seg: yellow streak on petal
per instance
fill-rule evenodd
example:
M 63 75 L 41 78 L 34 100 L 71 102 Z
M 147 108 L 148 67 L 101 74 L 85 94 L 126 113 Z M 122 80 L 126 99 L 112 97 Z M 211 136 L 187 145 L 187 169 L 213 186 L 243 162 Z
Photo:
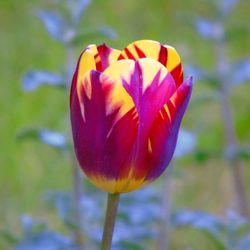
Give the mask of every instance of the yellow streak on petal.
M 139 57 L 136 51 L 135 46 L 137 46 L 146 56 L 148 58 L 158 61 L 160 52 L 161 46 L 164 46 L 168 51 L 167 61 L 167 65 L 164 66 L 167 67 L 168 71 L 172 71 L 181 61 L 180 57 L 176 50 L 172 46 L 160 44 L 161 43 L 151 40 L 139 40 L 130 44 L 126 47 L 136 60 L 140 58 Z M 124 57 L 124 58 L 128 58 L 128 57 L 124 48 L 121 53 Z
M 159 62 L 149 58 L 138 59 L 139 65 L 140 65 L 142 69 L 143 81 L 143 91 L 145 91 L 147 87 L 151 85 L 152 81 L 156 75 L 159 71 L 161 72 L 160 79 L 160 81 L 162 81 L 164 77 L 165 78 L 168 73 L 168 70 L 160 63 Z
M 148 139 L 148 152 L 151 153 L 152 153 L 152 144 L 150 139 Z
M 116 61 L 117 61 L 118 58 L 121 52 L 120 50 L 114 49 L 112 47 L 111 53 L 109 55 L 109 60 L 108 60 L 110 65 Z
M 171 102 L 174 107 L 175 109 L 176 107 L 177 100 L 178 96 L 176 91 L 174 94 L 170 99 Z
M 160 43 L 152 40 L 139 40 L 130 44 L 126 47 L 129 51 L 134 57 L 135 59 L 139 59 L 139 57 L 136 51 L 135 46 L 137 46 L 146 56 L 147 57 L 156 60 L 158 60 L 160 47 L 161 46 Z M 124 50 L 120 53 L 126 58 L 128 58 L 125 52 L 125 50 Z
M 121 107 L 119 113 L 120 117 L 126 114 L 130 109 L 134 107 L 134 103 L 131 97 L 127 92 L 122 85 L 122 79 L 130 80 L 129 79 L 130 75 L 134 68 L 134 61 L 130 60 L 122 60 L 116 62 L 112 64 L 103 72 L 104 74 L 109 76 L 114 82 L 114 84 L 111 92 L 109 97 L 110 99 L 111 104 L 115 104 L 120 103 Z
M 164 106 L 164 108 L 165 110 L 169 119 L 169 120 L 171 124 L 172 119 L 171 114 L 167 105 L 166 103 Z
M 89 99 L 91 96 L 91 91 L 90 76 L 89 74 L 90 70 L 95 69 L 96 69 L 96 65 L 94 56 L 97 51 L 96 46 L 94 45 L 89 45 L 86 49 L 81 56 L 79 63 L 78 71 L 77 76 L 77 91 L 79 99 L 80 101 L 80 96 L 81 88 L 83 84 L 85 82 L 85 85 L 87 86 L 83 86 L 85 89 L 86 93 Z M 84 81 L 83 82 L 84 78 L 88 81 Z M 86 84 L 86 82 L 88 82 L 88 84 Z
M 90 70 L 84 74 L 81 80 L 79 79 L 77 83 L 77 91 L 78 99 L 80 103 L 81 113 L 84 120 L 85 120 L 84 104 L 82 103 L 81 99 L 81 92 L 83 87 L 84 89 L 84 91 L 89 99 L 91 99 L 92 88 L 91 85 L 90 78 L 90 74 L 91 70 Z
M 164 117 L 161 110 L 159 113 L 162 119 L 163 121 L 164 119 Z
M 176 48 L 170 47 L 172 46 L 165 45 L 165 46 L 168 50 L 168 55 L 167 66 L 166 64 L 167 69 L 171 72 L 177 65 L 181 63 L 181 60 L 179 55 L 175 49 Z
M 89 45 L 86 49 L 81 56 L 78 69 L 78 80 L 81 80 L 83 75 L 88 71 L 92 69 L 96 69 L 96 64 L 95 59 L 94 57 L 97 52 L 97 50 L 96 45 Z
M 77 83 L 77 92 L 79 100 L 80 100 L 81 95 L 81 91 L 83 87 L 84 89 L 86 94 L 89 99 L 91 99 L 91 94 L 92 90 L 91 85 L 90 74 L 91 70 L 89 70 L 89 71 L 85 73 L 82 77 Z

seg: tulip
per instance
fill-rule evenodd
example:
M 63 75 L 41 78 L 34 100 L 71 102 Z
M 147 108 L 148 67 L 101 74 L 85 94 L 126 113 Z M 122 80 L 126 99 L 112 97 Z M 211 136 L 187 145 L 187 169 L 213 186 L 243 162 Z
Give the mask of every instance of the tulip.
M 75 152 L 80 166 L 91 182 L 101 189 L 109 193 L 123 193 L 135 190 L 151 182 L 162 174 L 168 165 L 173 155 L 176 144 L 180 124 L 188 104 L 192 89 L 192 78 L 183 81 L 183 71 L 179 55 L 173 47 L 149 40 L 141 40 L 132 43 L 121 51 L 109 47 L 104 44 L 98 46 L 90 44 L 81 54 L 73 77 L 70 98 L 70 108 L 72 129 Z
M 73 77 L 70 96 L 70 109 L 72 130 L 75 152 L 80 166 L 91 182 L 104 191 L 108 192 L 108 201 L 101 250 L 109 250 L 111 246 L 117 208 L 119 200 L 119 194 L 135 190 L 153 181 L 163 173 L 172 158 L 176 144 L 180 124 L 188 104 L 192 89 L 192 78 L 183 81 L 183 71 L 179 55 L 173 47 L 149 40 L 141 40 L 132 43 L 121 51 L 109 47 L 104 44 L 98 46 L 90 44 L 81 54 Z

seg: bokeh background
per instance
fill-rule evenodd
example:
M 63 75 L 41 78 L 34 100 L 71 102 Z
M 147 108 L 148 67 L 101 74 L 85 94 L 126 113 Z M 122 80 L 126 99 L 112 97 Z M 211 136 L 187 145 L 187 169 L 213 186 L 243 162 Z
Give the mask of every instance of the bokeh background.
M 1 0 L 0 5 L 0 110 L 1 114 L 0 123 L 1 138 L 0 143 L 0 249 L 84 249 L 78 247 L 84 242 L 86 249 L 96 249 L 100 239 L 105 203 L 103 195 L 94 189 L 76 169 L 72 151 L 69 122 L 69 94 L 70 74 L 79 54 L 85 46 L 91 43 L 106 43 L 110 46 L 121 49 L 134 40 L 146 38 L 156 40 L 174 46 L 182 57 L 186 77 L 190 75 L 194 76 L 194 88 L 191 102 L 181 127 L 185 130 L 181 143 L 180 150 L 166 176 L 162 176 L 153 186 L 130 195 L 124 195 L 121 206 L 114 249 L 250 249 L 249 211 L 250 207 L 250 163 L 249 159 L 250 143 L 250 83 L 250 35 L 249 1 L 217 0 L 178 0 L 172 1 L 156 0 L 152 1 L 140 0 L 135 1 L 101 0 L 84 1 L 70 0 L 53 1 L 49 0 Z M 81 223 L 74 224 L 69 217 L 74 216 L 80 210 L 70 208 L 69 203 L 76 203 L 81 207 L 83 219 Z M 238 205 L 242 200 L 242 192 L 248 211 Z M 226 131 L 232 125 L 235 142 Z M 167 242 L 161 242 L 161 235 L 168 234 Z M 239 179 L 242 190 L 236 190 Z M 225 115 L 229 107 L 229 116 Z M 147 211 L 146 207 L 153 207 Z M 81 194 L 77 193 L 81 189 Z

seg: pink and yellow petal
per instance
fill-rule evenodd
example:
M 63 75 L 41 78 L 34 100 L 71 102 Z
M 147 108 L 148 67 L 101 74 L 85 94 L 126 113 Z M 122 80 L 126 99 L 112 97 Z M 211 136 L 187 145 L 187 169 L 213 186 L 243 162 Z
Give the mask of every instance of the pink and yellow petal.
M 121 96 L 123 97 L 115 101 L 112 97 L 112 93 L 117 84 L 108 76 L 92 70 L 86 73 L 78 87 L 73 99 L 73 104 L 71 107 L 71 115 L 72 127 L 77 158 L 82 168 L 86 174 L 94 183 L 97 179 L 101 184 L 103 179 L 108 180 L 112 183 L 117 179 L 119 184 L 114 190 L 131 189 L 130 184 L 125 184 L 130 171 L 128 167 L 127 157 L 131 152 L 137 131 L 138 123 L 138 116 L 133 105 L 127 107 L 126 113 L 122 115 L 118 112 L 122 108 L 124 101 L 129 97 Z
M 89 45 L 81 54 L 78 60 L 77 66 L 73 77 L 71 88 L 71 96 L 75 90 L 77 83 L 82 80 L 83 75 L 90 70 L 95 69 L 101 72 L 105 70 L 108 66 L 118 59 L 119 54 L 120 56 L 120 51 L 109 47 L 104 44 L 98 46 L 94 45 Z
M 89 45 L 82 54 L 79 60 L 79 67 L 78 74 L 79 78 L 81 78 L 85 72 L 86 72 L 92 69 L 95 69 L 101 72 L 103 71 L 119 58 L 117 57 L 120 55 L 120 51 L 115 49 L 111 48 L 104 44 L 98 46 L 94 45 Z
M 150 58 L 159 62 L 164 65 L 173 76 L 176 82 L 177 87 L 178 86 L 182 83 L 183 79 L 183 74 L 180 56 L 178 54 L 174 48 L 170 46 L 161 44 L 158 42 L 150 40 L 140 40 L 134 42 L 130 44 L 125 48 L 121 51 L 121 55 L 119 56 L 118 60 L 126 59 L 137 60 L 140 58 Z
M 137 137 L 137 153 L 135 157 L 135 166 L 134 174 L 137 179 L 144 178 L 144 182 L 149 182 L 161 175 L 169 163 L 173 155 L 176 143 L 180 124 L 189 101 L 192 88 L 191 80 L 187 80 L 176 90 L 170 99 L 168 99 L 159 112 L 154 116 L 154 120 L 150 124 L 149 129 L 145 131 L 147 120 L 140 122 L 144 124 L 141 131 Z
M 167 103 L 163 107 L 156 118 L 150 132 L 149 137 L 152 146 L 150 151 L 148 150 L 149 159 L 148 161 L 152 163 L 149 166 L 149 171 L 148 175 L 146 179 L 151 180 L 156 178 L 162 174 L 166 167 L 169 163 L 173 155 L 176 144 L 179 128 L 186 109 L 188 105 L 192 90 L 192 79 L 188 79 L 179 87 Z
M 121 117 L 134 107 L 134 103 L 132 98 L 127 92 L 124 88 L 122 84 L 122 77 L 127 77 L 125 76 L 129 74 L 129 72 L 133 70 L 134 62 L 130 60 L 125 60 L 117 62 L 116 62 L 111 65 L 103 72 L 104 75 L 109 76 L 109 77 L 114 83 L 114 85 L 111 93 L 110 94 L 110 99 L 111 103 L 122 103 L 121 107 L 119 111 L 119 116 Z
M 120 50 L 117 50 L 107 46 L 106 44 L 102 44 L 98 46 L 97 45 L 95 55 L 96 69 L 101 72 L 102 72 L 114 62 L 117 61 L 118 58 L 120 54 Z
M 98 46 L 94 45 L 90 45 L 87 47 L 82 55 L 81 59 L 82 65 L 80 65 L 83 70 L 82 74 L 91 69 L 96 69 L 97 70 L 101 72 L 105 70 L 108 67 L 114 62 L 117 60 L 120 54 L 120 50 L 117 50 L 113 48 L 109 47 L 105 44 L 102 44 Z M 93 66 L 93 60 L 95 65 L 95 66 L 91 68 L 89 65 Z

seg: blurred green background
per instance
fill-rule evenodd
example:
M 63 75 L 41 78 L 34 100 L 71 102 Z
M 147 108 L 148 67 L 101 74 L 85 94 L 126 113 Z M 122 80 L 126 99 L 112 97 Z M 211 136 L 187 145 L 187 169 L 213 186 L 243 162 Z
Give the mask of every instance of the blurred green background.
M 68 110 L 69 94 L 56 88 L 42 87 L 37 91 L 25 93 L 21 85 L 22 77 L 27 70 L 37 68 L 58 72 L 62 71 L 67 57 L 62 46 L 49 37 L 41 22 L 34 14 L 39 8 L 55 9 L 53 1 L 47 0 L 7 0 L 0 0 L 0 108 L 1 112 L 0 125 L 1 136 L 0 147 L 0 184 L 0 231 L 7 229 L 19 233 L 20 229 L 20 215 L 27 214 L 50 220 L 55 227 L 59 224 L 53 212 L 45 209 L 41 197 L 47 190 L 70 190 L 72 183 L 68 156 L 57 150 L 46 146 L 35 140 L 17 141 L 17 135 L 24 129 L 30 127 L 42 128 L 46 127 L 54 130 L 67 131 L 70 138 Z M 191 23 L 191 17 L 199 16 L 215 19 L 215 1 L 201 0 L 180 0 L 170 1 L 156 0 L 152 1 L 140 0 L 135 1 L 131 0 L 124 1 L 112 0 L 93 0 L 83 17 L 81 23 L 82 30 L 103 25 L 111 27 L 116 31 L 118 36 L 116 40 L 100 38 L 87 38 L 77 47 L 76 56 L 80 53 L 83 48 L 90 43 L 97 43 L 105 42 L 109 45 L 116 48 L 122 48 L 132 41 L 145 38 L 152 39 L 174 46 L 182 57 L 184 64 L 192 63 L 211 71 L 215 64 L 215 55 L 213 43 L 198 36 Z M 221 120 L 220 107 L 218 102 L 206 102 L 196 106 L 195 101 L 202 93 L 213 90 L 212 86 L 194 79 L 195 84 L 191 104 L 184 119 L 183 127 L 198 134 L 198 150 L 213 152 L 209 159 L 202 161 L 193 155 L 177 160 L 174 164 L 176 169 L 182 173 L 184 177 L 174 178 L 172 190 L 173 206 L 200 209 L 223 216 L 227 207 L 235 207 L 234 191 L 230 171 L 220 152 L 224 144 L 224 130 Z M 240 144 L 249 146 L 250 138 L 250 86 L 249 82 L 231 89 L 230 96 L 237 138 Z M 250 41 L 249 32 L 236 32 L 233 28 L 227 42 L 227 51 L 230 61 L 235 61 L 241 58 L 250 57 Z M 234 10 L 227 18 L 226 23 L 228 27 L 249 27 L 249 16 L 250 2 L 242 0 L 237 5 Z M 192 240 L 192 234 L 180 230 L 172 234 L 173 249 L 184 249 Z M 249 160 L 242 160 L 244 178 L 249 202 L 250 198 L 250 175 Z M 7 245 L 0 238 L 0 249 L 7 249 Z M 212 249 L 207 241 L 208 247 L 202 249 Z

